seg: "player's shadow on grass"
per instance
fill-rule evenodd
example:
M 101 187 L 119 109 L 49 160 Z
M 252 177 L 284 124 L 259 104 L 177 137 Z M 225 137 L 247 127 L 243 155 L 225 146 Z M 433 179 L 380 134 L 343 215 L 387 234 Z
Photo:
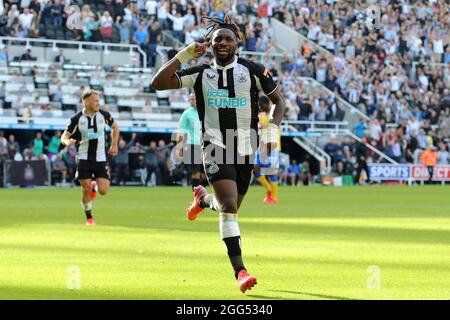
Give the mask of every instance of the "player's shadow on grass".
M 296 300 L 296 299 L 281 297 L 279 296 L 275 297 L 271 296 L 257 295 L 247 295 L 247 297 L 256 298 L 256 299 L 271 300 Z
M 339 296 L 325 295 L 321 294 L 309 293 L 305 292 L 301 292 L 282 290 L 268 290 L 272 292 L 283 293 L 287 293 L 301 295 L 305 295 L 319 298 L 323 299 L 342 300 L 359 300 L 357 299 Z

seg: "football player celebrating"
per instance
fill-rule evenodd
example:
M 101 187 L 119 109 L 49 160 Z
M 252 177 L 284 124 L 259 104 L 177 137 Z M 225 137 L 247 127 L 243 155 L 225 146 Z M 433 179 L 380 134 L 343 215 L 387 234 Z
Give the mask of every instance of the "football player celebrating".
M 194 200 L 187 213 L 189 220 L 195 220 L 206 207 L 214 208 L 219 214 L 219 231 L 226 246 L 240 291 L 245 292 L 253 287 L 257 282 L 256 278 L 248 273 L 242 258 L 241 235 L 238 223 L 238 211 L 250 184 L 257 144 L 258 104 L 258 93 L 262 90 L 276 106 L 271 120 L 261 141 L 265 145 L 264 152 L 268 153 L 276 147 L 278 130 L 284 111 L 284 100 L 277 85 L 266 68 L 262 65 L 237 56 L 238 43 L 241 39 L 238 28 L 227 15 L 223 20 L 218 18 L 207 18 L 210 22 L 204 44 L 192 43 L 161 67 L 152 80 L 153 87 L 157 90 L 163 90 L 183 88 L 193 88 L 196 96 L 197 108 L 202 127 L 202 138 L 203 164 L 207 178 L 214 191 L 214 195 L 207 193 L 205 187 L 197 186 L 194 191 Z M 204 55 L 211 46 L 214 58 L 211 65 L 200 65 L 178 71 L 179 66 L 186 62 Z

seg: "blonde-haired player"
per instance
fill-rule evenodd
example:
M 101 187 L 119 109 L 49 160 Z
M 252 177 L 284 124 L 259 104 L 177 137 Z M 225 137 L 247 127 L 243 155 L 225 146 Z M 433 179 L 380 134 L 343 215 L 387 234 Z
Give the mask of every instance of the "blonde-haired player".
M 107 126 L 112 127 L 112 142 L 108 152 L 112 156 L 116 156 L 118 152 L 119 128 L 109 112 L 100 109 L 100 92 L 88 89 L 83 93 L 81 98 L 83 105 L 83 109 L 71 118 L 68 125 L 61 138 L 61 143 L 66 146 L 77 145 L 77 168 L 76 177 L 79 181 L 82 188 L 82 199 L 81 204 L 86 216 L 86 224 L 91 226 L 96 224 L 92 216 L 92 202 L 96 194 L 96 189 L 102 195 L 107 194 L 110 184 L 110 179 L 106 151 L 106 140 L 105 131 Z

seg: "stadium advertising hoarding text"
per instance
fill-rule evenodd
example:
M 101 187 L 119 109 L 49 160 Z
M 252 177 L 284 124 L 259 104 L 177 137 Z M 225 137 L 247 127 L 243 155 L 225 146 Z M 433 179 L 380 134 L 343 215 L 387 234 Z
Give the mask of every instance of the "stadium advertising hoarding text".
M 399 165 L 391 164 L 369 164 L 370 180 L 395 181 L 425 181 L 429 179 L 429 175 L 427 167 L 422 165 L 398 164 Z M 433 181 L 450 181 L 450 165 L 435 165 L 433 172 Z
M 448 165 L 437 165 L 434 167 L 433 174 L 433 180 L 438 181 L 450 181 L 450 166 Z M 428 180 L 429 176 L 428 170 L 425 166 L 421 165 L 412 165 L 411 168 L 411 175 L 413 180 Z

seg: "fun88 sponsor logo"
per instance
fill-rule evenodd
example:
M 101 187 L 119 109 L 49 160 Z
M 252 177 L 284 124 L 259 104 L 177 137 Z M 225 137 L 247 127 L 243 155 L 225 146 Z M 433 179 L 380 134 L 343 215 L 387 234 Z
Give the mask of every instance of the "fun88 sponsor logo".
M 99 132 L 95 132 L 91 129 L 89 129 L 87 135 L 88 140 L 93 140 L 98 139 L 101 135 L 103 133 Z
M 408 180 L 411 176 L 411 165 L 403 165 L 381 164 L 369 164 L 370 180 Z
M 227 89 L 209 89 L 207 95 L 207 103 L 208 107 L 223 108 L 239 108 L 248 107 L 247 98 L 229 98 L 228 95 L 229 93 Z

